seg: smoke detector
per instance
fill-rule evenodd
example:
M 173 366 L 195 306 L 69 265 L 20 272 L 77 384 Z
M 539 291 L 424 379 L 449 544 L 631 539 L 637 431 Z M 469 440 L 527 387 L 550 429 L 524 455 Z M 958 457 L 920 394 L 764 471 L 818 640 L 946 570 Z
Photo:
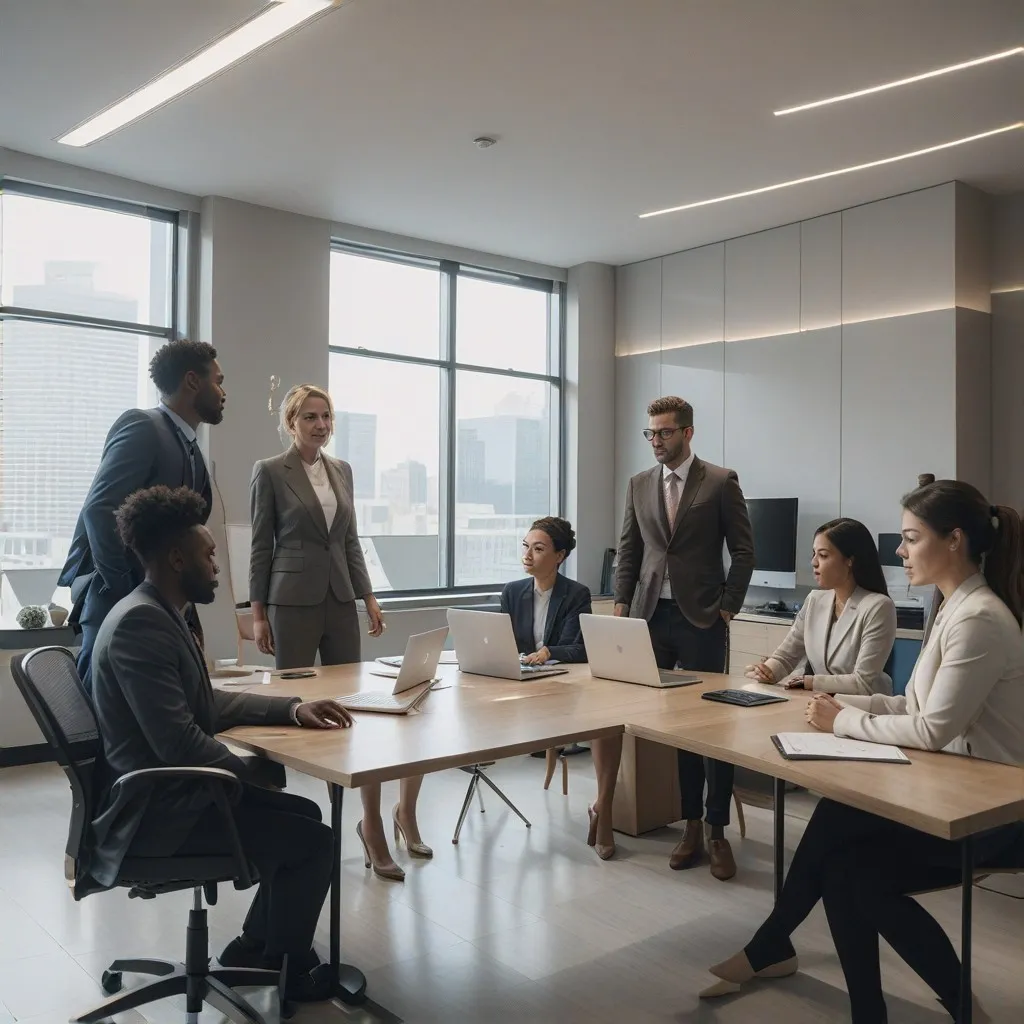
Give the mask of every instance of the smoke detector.
M 476 147 L 480 149 L 486 149 L 496 144 L 497 140 L 495 137 L 481 136 L 474 139 L 473 142 Z

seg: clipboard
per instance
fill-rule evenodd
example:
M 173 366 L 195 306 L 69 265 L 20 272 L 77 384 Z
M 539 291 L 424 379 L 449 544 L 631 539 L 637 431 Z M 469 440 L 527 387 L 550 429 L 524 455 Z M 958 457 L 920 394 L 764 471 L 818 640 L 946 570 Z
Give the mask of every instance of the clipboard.
M 818 760 L 879 763 L 908 765 L 913 763 L 898 747 L 842 738 L 822 733 L 785 733 L 771 736 L 771 740 L 781 756 L 787 760 Z M 794 737 L 793 745 L 787 745 L 787 740 L 790 736 Z M 793 750 L 794 745 L 806 748 Z

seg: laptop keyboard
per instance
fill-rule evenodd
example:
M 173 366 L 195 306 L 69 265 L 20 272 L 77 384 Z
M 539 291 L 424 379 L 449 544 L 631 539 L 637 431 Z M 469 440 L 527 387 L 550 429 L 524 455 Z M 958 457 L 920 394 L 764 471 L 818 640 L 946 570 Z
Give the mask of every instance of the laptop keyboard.
M 342 697 L 336 698 L 337 702 L 347 708 L 399 708 L 406 707 L 410 702 L 399 698 L 392 694 L 360 693 Z

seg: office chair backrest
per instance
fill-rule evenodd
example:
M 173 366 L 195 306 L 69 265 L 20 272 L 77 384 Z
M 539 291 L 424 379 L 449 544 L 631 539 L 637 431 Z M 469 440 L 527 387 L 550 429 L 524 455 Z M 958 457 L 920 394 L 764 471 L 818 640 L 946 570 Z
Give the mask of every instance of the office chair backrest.
M 90 700 L 80 681 L 74 660 L 69 651 L 60 647 L 43 647 L 11 661 L 12 676 L 40 729 L 68 778 L 73 793 L 73 804 L 65 857 L 65 878 L 79 899 L 78 884 L 85 874 L 88 832 L 94 814 L 96 764 L 102 760 L 102 746 Z

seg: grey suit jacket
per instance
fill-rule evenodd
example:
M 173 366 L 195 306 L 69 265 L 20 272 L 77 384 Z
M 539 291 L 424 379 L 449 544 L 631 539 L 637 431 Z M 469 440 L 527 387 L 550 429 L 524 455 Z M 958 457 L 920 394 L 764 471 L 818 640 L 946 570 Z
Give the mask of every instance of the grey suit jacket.
M 180 613 L 168 605 L 154 587 L 145 581 L 111 610 L 100 628 L 94 652 L 92 698 L 106 762 L 100 774 L 99 814 L 93 825 L 94 844 L 90 872 L 101 884 L 111 885 L 130 846 L 144 845 L 145 856 L 169 855 L 176 851 L 210 802 L 206 790 L 188 781 L 154 787 L 143 799 L 113 815 L 108 810 L 109 788 L 117 777 L 134 770 L 162 767 L 212 767 L 230 770 L 244 780 L 254 777 L 254 764 L 232 753 L 214 734 L 239 725 L 291 724 L 290 707 L 298 699 L 213 690 L 203 659 Z
M 293 606 L 316 606 L 326 599 L 329 588 L 339 601 L 351 601 L 373 592 L 359 541 L 354 507 L 352 470 L 348 463 L 322 455 L 339 506 L 329 531 L 323 511 L 297 451 L 293 446 L 287 452 L 255 464 L 250 487 L 252 534 L 250 565 L 250 601 Z
M 670 531 L 664 499 L 662 466 L 658 465 L 633 477 L 629 482 L 622 533 L 619 546 L 614 589 L 616 603 L 630 605 L 630 616 L 651 619 L 658 602 L 667 568 L 676 601 L 685 617 L 698 628 L 711 628 L 722 610 L 734 613 L 740 612 L 754 566 L 753 539 L 745 502 L 736 472 L 694 458 L 680 499 L 674 529 Z M 723 540 L 731 554 L 731 564 L 727 577 L 724 566 Z
M 834 590 L 817 590 L 808 595 L 784 641 L 766 662 L 778 682 L 798 671 L 806 660 L 809 664 L 815 691 L 837 694 L 892 694 L 892 680 L 883 670 L 892 649 L 897 630 L 895 606 L 889 597 L 857 587 L 838 618 L 830 627 L 835 599 Z

